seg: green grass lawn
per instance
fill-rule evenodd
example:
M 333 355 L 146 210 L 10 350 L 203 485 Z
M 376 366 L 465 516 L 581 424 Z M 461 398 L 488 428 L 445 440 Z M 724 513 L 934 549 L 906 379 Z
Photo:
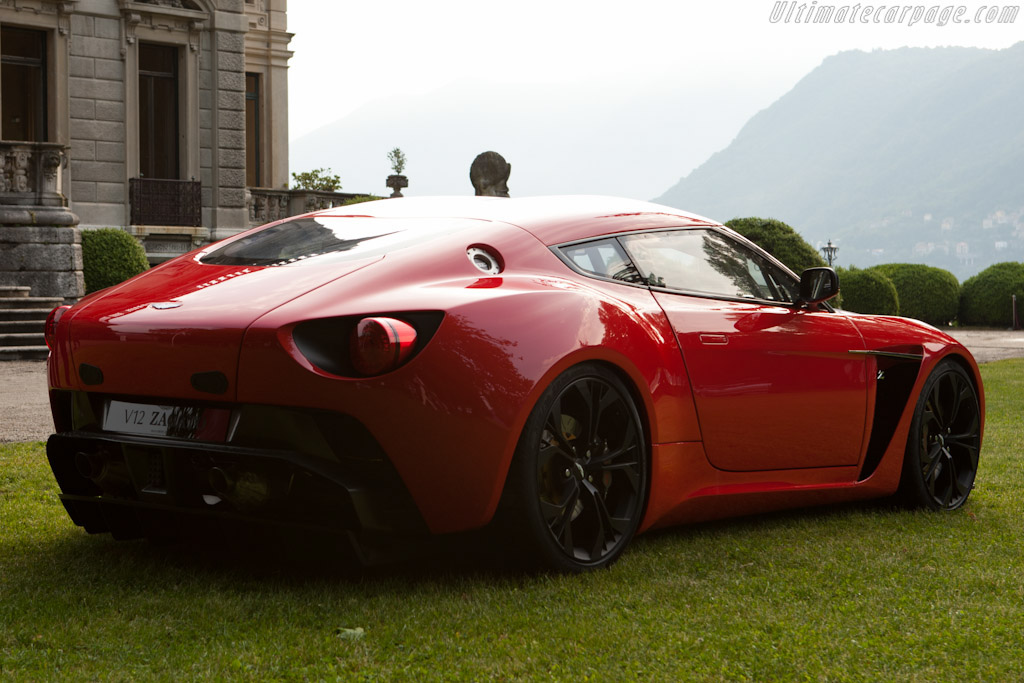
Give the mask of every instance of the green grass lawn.
M 525 680 L 712 680 L 993 681 L 1024 680 L 1024 536 L 1022 532 L 1024 360 L 983 365 L 988 403 L 987 427 L 977 485 L 966 508 L 951 514 L 908 512 L 879 505 L 839 506 L 675 529 L 640 537 L 612 569 L 582 576 L 534 575 L 501 571 L 462 561 L 417 562 L 359 573 L 339 570 L 319 557 L 240 554 L 91 537 L 72 525 L 59 502 L 41 443 L 0 446 L 0 678 L 27 680 L 245 679 L 257 680 Z

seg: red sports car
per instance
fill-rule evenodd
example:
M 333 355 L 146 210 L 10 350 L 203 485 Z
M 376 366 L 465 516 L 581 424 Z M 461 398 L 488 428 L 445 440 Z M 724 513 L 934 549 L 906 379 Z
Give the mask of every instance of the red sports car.
M 752 243 L 714 221 L 656 204 L 599 197 L 541 198 L 408 198 L 367 203 L 284 219 L 193 252 L 52 313 L 47 325 L 50 394 L 56 431 L 46 447 L 65 507 L 77 525 L 120 537 L 159 536 L 198 526 L 265 525 L 343 533 L 359 547 L 381 548 L 419 534 L 444 534 L 487 527 L 516 536 L 537 563 L 569 572 L 609 565 L 637 532 L 668 525 L 812 504 L 899 495 L 912 504 L 948 511 L 964 504 L 974 483 L 983 431 L 983 390 L 976 362 L 956 340 L 916 320 L 851 314 L 828 306 L 839 285 L 832 269 L 812 268 L 799 277 Z

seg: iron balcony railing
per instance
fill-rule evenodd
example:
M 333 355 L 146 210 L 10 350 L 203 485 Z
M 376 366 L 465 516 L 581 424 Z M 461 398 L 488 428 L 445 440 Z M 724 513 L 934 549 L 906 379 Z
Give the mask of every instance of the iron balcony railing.
M 130 183 L 130 220 L 132 225 L 182 226 L 201 227 L 201 182 L 195 181 L 143 178 L 131 178 Z

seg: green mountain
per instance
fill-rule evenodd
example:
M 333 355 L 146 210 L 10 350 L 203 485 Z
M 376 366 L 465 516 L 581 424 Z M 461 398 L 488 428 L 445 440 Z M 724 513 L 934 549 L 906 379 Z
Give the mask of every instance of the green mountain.
M 724 220 L 752 215 L 782 219 L 813 243 L 830 239 L 840 247 L 838 264 L 864 266 L 885 262 L 912 261 L 948 268 L 962 279 L 997 261 L 1024 260 L 1024 46 L 1024 41 L 1002 51 L 953 47 L 843 52 L 827 59 L 784 96 L 749 120 L 732 143 L 675 185 L 656 201 Z

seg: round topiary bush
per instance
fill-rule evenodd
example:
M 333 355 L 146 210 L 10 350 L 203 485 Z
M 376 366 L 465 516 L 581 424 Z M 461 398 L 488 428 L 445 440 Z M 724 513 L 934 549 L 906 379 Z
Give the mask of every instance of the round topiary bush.
M 865 270 L 880 273 L 891 280 L 897 292 L 900 315 L 920 320 L 933 325 L 946 325 L 956 318 L 959 306 L 960 290 L 959 282 L 953 274 L 946 270 L 921 264 L 901 264 L 897 263 L 874 266 Z
M 81 230 L 84 281 L 87 294 L 122 282 L 148 269 L 149 265 L 142 245 L 132 236 L 123 230 L 115 228 Z
M 819 253 L 790 226 L 779 220 L 754 217 L 734 218 L 724 224 L 753 242 L 779 260 L 798 275 L 807 268 L 827 265 Z
M 1014 262 L 1005 262 L 992 265 L 963 283 L 959 319 L 962 324 L 1010 327 L 1013 323 L 1012 297 L 1016 294 L 1018 317 L 1024 317 L 1024 263 Z
M 846 310 L 861 313 L 883 315 L 899 315 L 900 310 L 898 293 L 892 281 L 882 273 L 869 270 L 863 270 L 852 267 L 848 269 L 838 269 L 842 298 L 842 307 Z

